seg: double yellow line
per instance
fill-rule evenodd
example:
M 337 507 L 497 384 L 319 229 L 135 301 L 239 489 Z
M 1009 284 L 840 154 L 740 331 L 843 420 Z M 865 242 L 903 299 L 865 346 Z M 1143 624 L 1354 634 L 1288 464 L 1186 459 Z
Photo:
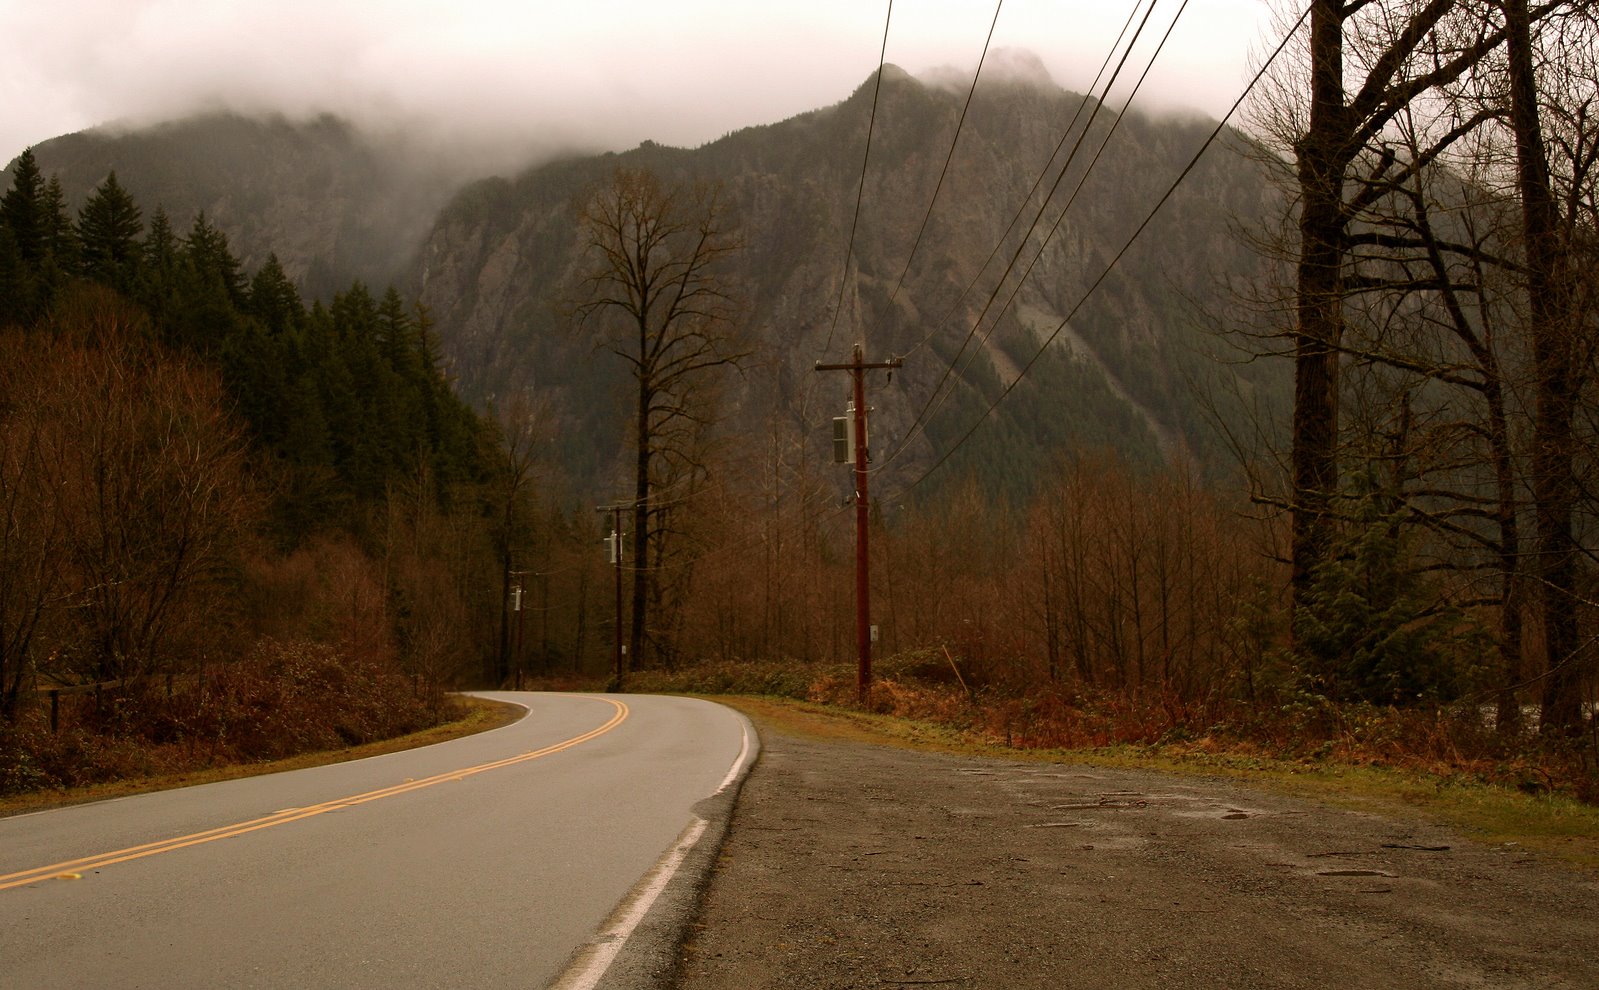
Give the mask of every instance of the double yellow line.
M 628 717 L 629 709 L 623 702 L 608 698 L 599 698 L 616 709 L 607 722 L 590 731 L 544 748 L 503 759 L 400 784 L 303 808 L 286 809 L 265 817 L 182 836 L 0 876 L 0 891 L 48 880 L 69 878 L 79 873 L 232 837 L 407 793 L 448 781 L 458 781 L 474 775 L 552 755 L 591 740 L 612 730 Z

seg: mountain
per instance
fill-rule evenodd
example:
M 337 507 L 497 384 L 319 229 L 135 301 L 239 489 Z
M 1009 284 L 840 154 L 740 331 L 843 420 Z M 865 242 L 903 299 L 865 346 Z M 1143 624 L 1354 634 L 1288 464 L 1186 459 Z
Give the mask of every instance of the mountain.
M 693 150 L 646 144 L 625 153 L 560 161 L 467 187 L 443 210 L 417 256 L 410 281 L 431 308 L 466 395 L 488 402 L 522 389 L 554 401 L 563 414 L 566 459 L 580 477 L 619 477 L 625 410 L 625 369 L 566 318 L 580 271 L 577 204 L 618 168 L 649 168 L 669 182 L 719 182 L 745 244 L 728 271 L 744 305 L 754 356 L 726 417 L 745 442 L 803 414 L 806 442 L 819 450 L 828 438 L 827 418 L 843 413 L 845 376 L 818 376 L 814 363 L 846 361 L 852 341 L 865 340 L 870 361 L 903 354 L 906 364 L 889 382 L 874 380 L 872 442 L 878 464 L 891 451 L 899 477 L 911 481 L 954 446 L 1031 362 L 1026 376 L 951 461 L 982 474 L 996 490 L 1024 493 L 1034 473 L 1061 449 L 1116 446 L 1138 461 L 1186 457 L 1220 471 L 1228 456 L 1208 421 L 1210 407 L 1233 393 L 1281 393 L 1281 368 L 1223 369 L 1234 381 L 1214 397 L 1196 393 L 1192 383 L 1215 377 L 1218 343 L 1205 328 L 1237 310 L 1229 283 L 1258 276 L 1262 262 L 1233 233 L 1281 210 L 1247 139 L 1229 129 L 1082 307 L 1077 305 L 1213 129 L 1214 121 L 1155 119 L 1101 108 L 1016 266 L 1025 270 L 1109 131 L 1115 133 L 987 342 L 974 342 L 951 377 L 953 390 L 919 432 L 911 428 L 961 349 L 1044 196 L 1067 155 L 1051 156 L 1065 132 L 1071 150 L 1094 103 L 1058 87 L 1037 66 L 980 85 L 913 263 L 899 284 L 955 133 L 966 91 L 886 67 L 877 102 L 864 188 L 860 184 L 875 77 L 841 103 L 770 125 L 749 127 Z M 984 337 L 1018 279 L 1011 275 L 977 336 Z M 842 281 L 843 312 L 833 319 Z
M 602 491 L 625 479 L 626 368 L 569 325 L 581 256 L 577 204 L 619 168 L 648 168 L 667 182 L 718 182 L 744 244 L 725 272 L 740 301 L 750 360 L 722 398 L 724 457 L 737 463 L 752 443 L 801 445 L 821 460 L 829 437 L 828 419 L 844 412 L 846 377 L 815 373 L 814 363 L 845 361 L 855 340 L 864 340 L 869 361 L 903 355 L 903 369 L 871 380 L 873 460 L 902 487 L 947 458 L 937 480 L 975 471 L 994 492 L 1024 495 L 1039 470 L 1062 451 L 1114 447 L 1141 463 L 1187 459 L 1213 475 L 1229 470 L 1230 454 L 1214 424 L 1285 406 L 1288 376 L 1280 364 L 1219 363 L 1214 354 L 1227 348 L 1209 329 L 1239 323 L 1231 284 L 1259 280 L 1264 264 L 1235 234 L 1279 215 L 1284 208 L 1248 138 L 1226 129 L 1125 256 L 1110 264 L 1214 127 L 1213 121 L 1121 114 L 1058 87 L 1036 61 L 1014 57 L 978 87 L 933 210 L 928 213 L 965 101 L 967 83 L 946 75 L 917 79 L 890 65 L 837 105 L 732 133 L 692 150 L 646 143 L 627 152 L 546 161 L 516 176 L 460 184 L 461 165 L 327 116 L 306 122 L 215 115 L 134 131 L 97 130 L 57 138 L 34 148 L 42 172 L 58 175 L 74 210 L 112 169 L 147 213 L 162 205 L 180 233 L 202 209 L 253 271 L 271 249 L 307 298 L 324 298 L 358 278 L 379 289 L 392 282 L 426 303 L 464 398 L 483 406 L 525 391 L 550 408 L 564 466 L 580 489 Z M 1021 241 L 1051 186 L 1056 188 L 1038 226 Z M 1068 198 L 1070 209 L 1035 259 Z
M 119 182 L 149 214 L 160 206 L 181 234 L 200 211 L 229 237 L 234 250 L 252 271 L 274 250 L 285 270 L 308 297 L 325 297 L 359 279 L 380 290 L 401 276 L 438 211 L 460 185 L 427 156 L 418 154 L 397 138 L 376 137 L 330 115 L 303 122 L 213 114 L 137 130 L 95 129 L 55 138 L 33 148 L 42 174 L 58 176 L 73 213 L 114 168 Z M 0 179 L 9 188 L 9 174 Z

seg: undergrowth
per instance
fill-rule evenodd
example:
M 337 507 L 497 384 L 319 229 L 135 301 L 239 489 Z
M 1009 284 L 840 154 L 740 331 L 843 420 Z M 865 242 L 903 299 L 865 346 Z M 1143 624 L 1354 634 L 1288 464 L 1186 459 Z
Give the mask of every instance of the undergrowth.
M 1259 763 L 1286 761 L 1310 768 L 1371 767 L 1421 772 L 1446 782 L 1491 784 L 1536 794 L 1560 794 L 1599 804 L 1599 775 L 1591 739 L 1545 740 L 1530 732 L 1501 735 L 1480 707 L 1465 704 L 1404 707 L 1338 703 L 1301 691 L 1249 702 L 1224 696 L 1192 700 L 1167 692 L 1118 692 L 1062 683 L 1017 685 L 977 680 L 943 652 L 917 651 L 879 661 L 866 710 L 947 727 L 980 741 L 1022 749 L 1098 750 L 1133 747 L 1154 755 L 1239 768 Z M 820 703 L 844 709 L 861 709 L 854 666 L 781 662 L 716 662 L 630 675 L 627 687 L 632 691 L 766 695 Z
M 456 718 L 456 704 L 438 691 L 419 690 L 413 681 L 388 665 L 347 656 L 327 645 L 265 641 L 244 659 L 165 683 L 150 683 L 93 694 L 63 696 L 58 726 L 53 732 L 47 706 L 33 707 L 12 724 L 0 723 L 0 795 L 73 787 L 236 764 L 264 762 L 308 752 L 335 749 L 404 735 Z

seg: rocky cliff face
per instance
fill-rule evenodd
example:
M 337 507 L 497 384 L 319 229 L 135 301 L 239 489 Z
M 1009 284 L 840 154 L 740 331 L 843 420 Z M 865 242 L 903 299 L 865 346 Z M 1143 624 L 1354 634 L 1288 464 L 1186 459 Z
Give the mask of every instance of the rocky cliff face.
M 1267 184 L 1236 133 L 1218 143 L 1089 300 L 1081 299 L 1206 137 L 1214 122 L 1155 120 L 1100 109 L 1034 232 L 1022 238 L 1092 112 L 1093 103 L 1026 72 L 980 86 L 921 242 L 905 270 L 956 129 L 965 90 L 917 80 L 890 66 L 883 80 L 853 250 L 845 265 L 875 79 L 836 106 L 735 133 L 692 151 L 647 144 L 624 154 L 559 162 L 468 188 L 444 210 L 418 256 L 413 282 L 432 308 L 467 395 L 487 401 L 524 388 L 555 399 L 591 445 L 620 449 L 624 368 L 570 326 L 561 302 L 576 291 L 577 203 L 617 167 L 650 168 L 666 180 L 721 182 L 746 245 L 730 266 L 755 352 L 728 419 L 748 434 L 779 418 L 825 441 L 827 418 L 842 413 L 844 377 L 819 381 L 814 362 L 846 360 L 852 342 L 863 339 L 871 359 L 904 354 L 906 366 L 874 396 L 874 455 L 906 445 L 897 467 L 914 471 L 943 453 L 1030 362 L 1034 367 L 957 458 L 986 471 L 1024 478 L 1063 446 L 1119 446 L 1135 458 L 1223 457 L 1189 388 L 1210 342 L 1200 326 L 1235 305 L 1223 283 L 1260 265 L 1232 234 L 1276 208 Z M 919 432 L 910 430 L 975 325 L 979 328 L 953 372 L 954 392 Z M 1116 132 L 1083 182 L 1089 163 L 1112 128 Z M 1017 266 L 1003 283 L 999 275 L 1014 255 Z

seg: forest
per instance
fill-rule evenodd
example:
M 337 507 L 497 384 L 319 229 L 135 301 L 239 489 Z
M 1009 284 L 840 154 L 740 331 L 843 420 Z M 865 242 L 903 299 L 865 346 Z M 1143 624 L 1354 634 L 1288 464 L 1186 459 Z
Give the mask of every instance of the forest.
M 479 659 L 472 610 L 497 594 L 474 587 L 471 570 L 504 539 L 484 506 L 504 484 L 500 434 L 457 398 L 444 372 L 427 314 L 391 290 L 377 299 L 360 283 L 307 307 L 274 259 L 245 274 L 222 233 L 200 215 L 181 236 L 158 208 L 148 219 L 111 173 L 73 218 L 58 187 L 24 152 L 0 213 L 0 631 L 0 792 L 225 760 L 259 760 L 308 748 L 347 745 L 431 725 L 452 711 L 442 692 L 469 677 L 492 681 L 494 670 L 466 672 Z
M 582 258 L 560 286 L 570 331 L 629 380 L 625 393 L 591 397 L 626 409 L 627 436 L 578 437 L 577 444 L 625 451 L 627 496 L 575 490 L 555 451 L 575 445 L 550 403 L 530 386 L 474 411 L 458 397 L 428 309 L 391 288 L 377 296 L 361 283 L 308 304 L 274 259 L 247 273 L 203 213 L 183 232 L 133 201 L 111 173 L 77 213 L 25 152 L 0 211 L 0 793 L 79 783 L 187 761 L 247 760 L 390 735 L 449 718 L 448 689 L 484 685 L 774 693 L 851 706 L 855 699 L 853 506 L 838 504 L 842 472 L 795 432 L 823 426 L 775 406 L 768 422 L 728 421 L 726 391 L 760 377 L 763 358 L 739 328 L 739 284 L 722 267 L 756 236 L 710 185 L 620 168 L 572 208 Z M 877 667 L 868 708 L 935 721 L 1018 746 L 1146 746 L 1416 766 L 1439 773 L 1599 799 L 1599 721 L 1595 721 L 1595 363 L 1599 282 L 1599 14 L 1590 3 L 1513 0 L 1317 0 L 1280 24 L 1288 43 L 1264 59 L 1244 124 L 1281 191 L 1282 215 L 1241 235 L 1271 262 L 1226 315 L 1197 314 L 1246 361 L 1270 363 L 1293 387 L 1285 429 L 1240 417 L 1247 401 L 1219 402 L 1236 469 L 1118 453 L 1116 439 L 1056 427 L 934 436 L 945 468 L 926 483 L 873 483 L 870 575 Z M 1050 412 L 1019 375 L 1004 400 Z

